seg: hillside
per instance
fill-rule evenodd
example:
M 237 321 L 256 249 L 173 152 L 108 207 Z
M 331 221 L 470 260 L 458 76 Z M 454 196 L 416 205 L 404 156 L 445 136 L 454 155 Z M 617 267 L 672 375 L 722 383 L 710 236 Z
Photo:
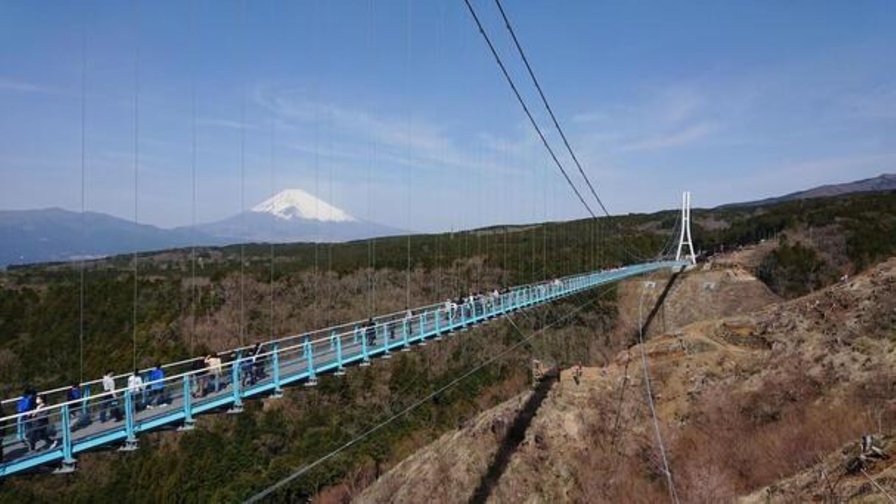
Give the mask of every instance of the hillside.
M 838 184 L 830 184 L 791 193 L 781 196 L 747 202 L 727 204 L 718 208 L 767 206 L 790 201 L 839 196 L 851 194 L 871 192 L 884 192 L 896 190 L 896 174 L 882 174 L 876 177 Z
M 501 322 L 496 331 L 473 331 L 445 345 L 432 345 L 340 382 L 327 379 L 314 391 L 289 391 L 287 402 L 250 403 L 244 416 L 202 419 L 195 435 L 151 434 L 136 458 L 100 452 L 78 457 L 84 471 L 66 480 L 38 476 L 16 480 L 5 486 L 0 502 L 43 501 L 53 499 L 93 500 L 123 496 L 135 501 L 159 501 L 177 489 L 186 499 L 236 501 L 338 445 L 369 423 L 461 373 L 521 338 L 511 325 Z M 271 333 L 298 333 L 334 321 L 355 320 L 371 313 L 403 310 L 407 292 L 407 237 L 334 244 L 253 245 L 175 250 L 139 255 L 136 340 L 140 365 L 179 359 L 238 344 L 243 322 L 248 340 L 267 339 Z M 681 333 L 688 324 L 718 317 L 745 316 L 801 294 L 793 287 L 818 288 L 867 269 L 896 250 L 896 194 L 868 194 L 781 204 L 769 208 L 695 212 L 695 237 L 705 250 L 724 244 L 724 252 L 710 256 L 707 268 L 681 276 L 672 285 L 664 307 L 656 311 L 648 334 Z M 666 282 L 658 277 L 656 288 L 644 291 L 637 282 L 526 314 L 515 321 L 527 333 L 568 313 L 577 303 L 603 296 L 599 303 L 516 351 L 481 377 L 435 402 L 285 489 L 281 497 L 332 502 L 356 495 L 374 479 L 420 447 L 470 421 L 476 413 L 517 395 L 525 387 L 527 364 L 532 357 L 563 365 L 581 360 L 618 373 L 617 353 L 633 341 L 641 292 L 647 317 Z M 411 237 L 411 299 L 414 304 L 433 302 L 481 288 L 522 283 L 633 260 L 626 251 L 650 257 L 666 243 L 675 223 L 675 211 L 614 217 L 611 221 L 575 221 Z M 78 377 L 80 263 L 24 266 L 0 273 L 0 390 L 10 397 L 27 384 L 48 388 Z M 135 306 L 132 256 L 117 256 L 84 262 L 84 376 L 98 376 L 109 367 L 122 371 L 132 365 L 132 318 Z M 201 482 L 184 480 L 186 468 L 197 468 L 207 475 Z M 630 380 L 623 398 L 639 397 Z M 238 478 L 232 476 L 243 464 L 253 468 Z M 227 457 L 220 457 L 220 446 L 228 447 Z
M 893 399 L 896 357 L 896 261 L 892 259 L 851 280 L 792 301 L 773 303 L 750 313 L 691 323 L 680 329 L 654 337 L 642 347 L 648 354 L 657 407 L 678 495 L 683 502 L 723 502 L 751 494 L 758 496 L 749 502 L 794 502 L 863 496 L 869 503 L 882 501 L 862 476 L 844 475 L 844 468 L 861 433 L 891 434 L 896 426 L 896 403 Z M 639 357 L 641 345 L 617 354 L 606 366 L 586 368 L 580 385 L 575 385 L 568 369 L 547 395 L 489 497 L 487 502 L 621 502 L 652 502 L 668 499 L 643 390 Z M 468 502 L 500 442 L 501 432 L 494 427 L 512 421 L 516 408 L 530 396 L 528 392 L 488 412 L 405 461 L 365 492 L 361 502 L 381 502 L 390 494 L 392 502 L 415 502 L 421 495 L 433 502 Z M 882 476 L 878 483 L 896 492 L 895 478 Z M 685 282 L 699 283 L 706 273 L 696 272 Z M 824 478 L 840 480 L 835 489 L 825 485 Z M 453 469 L 459 462 L 470 462 L 465 470 Z M 870 471 L 880 475 L 887 466 L 879 465 Z

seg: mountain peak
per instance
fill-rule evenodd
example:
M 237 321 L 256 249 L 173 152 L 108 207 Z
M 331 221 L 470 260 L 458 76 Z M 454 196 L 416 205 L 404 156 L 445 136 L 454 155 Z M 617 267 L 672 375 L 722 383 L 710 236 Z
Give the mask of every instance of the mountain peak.
M 271 214 L 280 219 L 289 220 L 297 219 L 314 220 L 325 222 L 358 222 L 356 218 L 344 211 L 300 189 L 287 189 L 282 191 L 252 208 L 251 212 Z

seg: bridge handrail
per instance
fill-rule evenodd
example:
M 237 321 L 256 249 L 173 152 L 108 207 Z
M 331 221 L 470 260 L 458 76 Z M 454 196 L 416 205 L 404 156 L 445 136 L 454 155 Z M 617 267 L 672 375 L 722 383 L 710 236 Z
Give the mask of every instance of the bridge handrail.
M 269 347 L 274 344 L 279 344 L 286 341 L 307 339 L 313 344 L 329 340 L 334 330 L 346 329 L 349 331 L 337 333 L 338 335 L 353 334 L 356 328 L 366 325 L 369 319 L 358 320 L 301 333 L 296 333 L 265 341 L 257 342 L 262 347 Z M 609 273 L 631 267 L 627 266 L 621 268 L 602 270 L 595 272 L 581 273 L 555 279 L 539 281 L 513 286 L 499 296 L 502 300 L 513 292 L 545 286 L 549 287 L 554 280 L 559 280 L 564 283 L 578 278 L 600 273 Z M 408 310 L 404 310 L 374 317 L 371 317 L 377 327 L 382 326 L 388 327 L 392 323 L 403 321 Z M 411 308 L 412 318 L 433 311 L 442 309 L 444 301 Z M 161 369 L 170 369 L 192 364 L 204 358 L 204 356 L 196 356 L 191 358 L 161 365 Z M 254 347 L 254 343 L 215 353 L 219 355 L 231 355 L 238 354 Z M 38 395 L 49 396 L 69 391 L 70 385 L 39 392 Z M 103 383 L 101 378 L 79 383 L 82 389 Z M 23 396 L 18 396 L 13 398 L 2 400 L 0 404 L 6 405 L 14 403 L 20 400 Z M 128 378 L 132 373 L 120 373 L 112 376 L 115 381 Z M 140 375 L 148 373 L 152 368 L 139 370 Z M 321 337 L 311 340 L 310 338 L 317 335 Z
M 296 333 L 270 340 L 259 342 L 263 347 L 275 343 L 280 343 L 288 340 L 307 337 L 313 334 L 328 332 L 335 329 L 348 328 L 367 323 L 367 320 L 359 320 L 302 333 Z M 163 369 L 169 369 L 194 363 L 206 357 L 201 355 L 179 361 L 163 364 L 159 367 Z M 68 385 L 38 392 L 38 395 L 48 396 L 69 391 L 72 386 Z M 374 322 L 384 319 L 395 320 L 391 317 L 403 316 L 407 311 L 401 311 L 373 317 Z M 215 353 L 220 354 L 231 354 L 253 348 L 255 343 Z M 82 382 L 77 385 L 82 388 L 102 384 L 102 378 Z M 17 402 L 22 396 L 0 400 L 0 404 L 6 405 Z M 113 375 L 113 380 L 127 379 L 132 373 L 126 372 Z M 440 302 L 412 309 L 413 312 L 438 306 Z M 149 372 L 152 368 L 139 369 L 140 375 Z M 319 342 L 319 339 L 312 342 Z
M 367 332 L 351 323 L 265 342 L 268 347 L 256 354 L 243 355 L 239 351 L 251 347 L 242 347 L 229 351 L 237 357 L 218 366 L 192 369 L 155 380 L 146 380 L 137 391 L 125 386 L 72 400 L 51 404 L 47 401 L 40 414 L 51 426 L 61 429 L 62 448 L 36 455 L 28 455 L 11 464 L 14 472 L 62 458 L 64 463 L 71 463 L 73 453 L 108 443 L 116 436 L 127 436 L 127 442 L 135 442 L 135 434 L 177 421 L 192 423 L 192 414 L 228 405 L 238 409 L 242 407 L 242 399 L 268 391 L 281 392 L 281 386 L 300 380 L 315 381 L 316 374 L 332 370 L 342 371 L 344 364 L 369 362 L 369 358 L 437 334 L 458 329 L 502 314 L 600 285 L 667 266 L 678 266 L 676 262 L 659 261 L 617 269 L 590 272 L 515 287 L 494 298 L 489 296 L 471 304 L 465 301 L 457 307 L 461 314 L 459 319 L 440 302 L 412 310 L 411 325 L 401 312 L 378 317 L 374 337 L 384 336 L 384 343 L 369 345 Z M 33 410 L 1 417 L 0 426 L 17 425 L 17 434 L 0 442 L 33 441 L 28 431 Z M 73 436 L 83 421 L 92 424 L 98 406 L 101 421 L 113 407 L 127 421 Z M 259 379 L 256 366 L 258 359 L 270 366 L 271 374 L 262 366 Z M 155 404 L 174 408 L 145 414 Z M 0 477 L 13 473 L 4 473 L 11 466 L 4 460 L 0 465 Z M 401 338 L 393 339 L 397 327 L 401 328 Z M 311 339 L 316 334 L 325 334 L 322 338 Z M 342 354 L 343 344 L 350 349 Z M 123 419 L 112 414 L 116 422 Z M 113 398 L 122 400 L 113 404 Z

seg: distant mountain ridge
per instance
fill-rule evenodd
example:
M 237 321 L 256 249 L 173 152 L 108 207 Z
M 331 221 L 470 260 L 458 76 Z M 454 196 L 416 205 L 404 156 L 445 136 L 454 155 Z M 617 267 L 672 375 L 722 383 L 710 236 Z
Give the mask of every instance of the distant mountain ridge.
M 810 189 L 791 193 L 781 196 L 746 202 L 726 204 L 716 207 L 722 209 L 727 208 L 765 206 L 790 201 L 815 198 L 839 196 L 848 194 L 868 192 L 880 192 L 896 190 L 896 174 L 882 174 L 876 177 L 838 184 L 823 185 Z
M 12 264 L 73 260 L 82 257 L 93 257 L 187 246 L 191 244 L 222 245 L 227 241 L 185 228 L 167 230 L 145 224 L 140 224 L 101 213 L 91 212 L 80 213 L 57 208 L 35 210 L 13 211 L 0 211 L 0 267 Z
M 17 211 L 0 211 L 0 268 L 10 265 L 74 260 L 83 257 L 98 257 L 135 252 L 144 252 L 191 246 L 218 246 L 246 242 L 268 242 L 277 243 L 322 241 L 329 242 L 348 241 L 383 236 L 403 234 L 404 231 L 359 219 L 336 207 L 299 189 L 286 189 L 245 212 L 219 221 L 196 226 L 165 229 L 95 212 L 80 213 L 57 208 Z

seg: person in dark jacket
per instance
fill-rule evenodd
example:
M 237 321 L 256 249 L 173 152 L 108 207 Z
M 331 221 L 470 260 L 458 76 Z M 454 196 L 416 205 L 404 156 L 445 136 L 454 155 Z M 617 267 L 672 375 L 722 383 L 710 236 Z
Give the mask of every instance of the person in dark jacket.
M 266 376 L 265 370 L 264 353 L 260 343 L 256 343 L 252 350 L 250 357 L 251 361 L 251 366 L 250 370 L 251 378 L 251 383 L 253 385 L 259 381 L 263 380 Z
M 66 397 L 67 402 L 73 403 L 68 405 L 69 411 L 69 416 L 72 421 L 71 428 L 74 431 L 82 428 L 86 426 L 90 423 L 90 419 L 81 401 L 82 397 L 82 391 L 80 385 L 77 383 L 72 383 Z
M 35 406 L 36 392 L 32 389 L 26 387 L 22 395 L 16 404 L 16 411 L 19 415 L 17 418 L 17 438 L 21 440 L 27 440 L 32 424 L 29 420 L 28 415 L 24 414 L 31 411 Z
M 374 322 L 372 318 L 370 318 L 367 323 L 365 327 L 365 335 L 367 346 L 374 346 L 376 343 L 376 327 Z
M 29 434 L 28 440 L 28 444 L 31 451 L 36 451 L 36 446 L 38 441 L 43 441 L 50 451 L 57 446 L 59 442 L 51 438 L 48 412 L 45 401 L 42 396 L 38 396 L 36 400 L 36 405 L 29 415 L 29 420 L 32 424 Z

